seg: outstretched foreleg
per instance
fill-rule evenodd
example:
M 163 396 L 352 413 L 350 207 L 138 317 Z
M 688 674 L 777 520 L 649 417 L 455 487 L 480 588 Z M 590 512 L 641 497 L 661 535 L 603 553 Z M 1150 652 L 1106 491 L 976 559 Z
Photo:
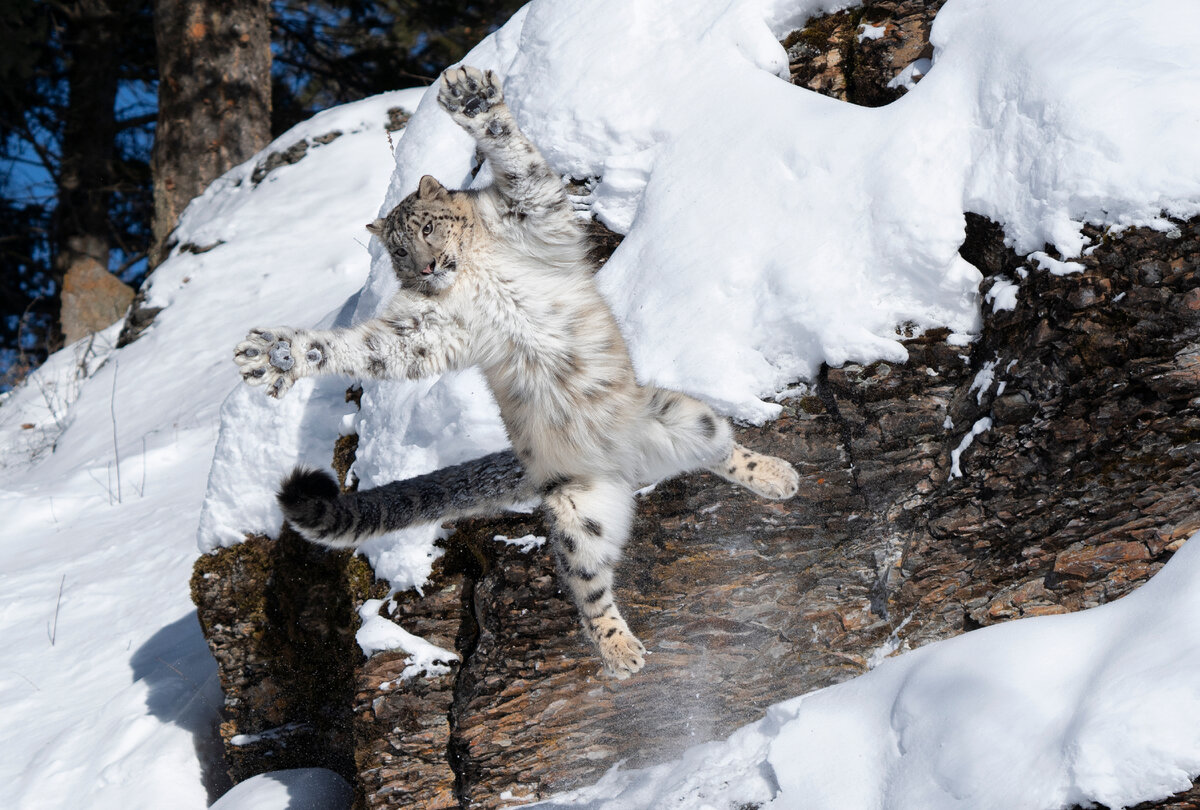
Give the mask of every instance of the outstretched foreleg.
M 466 66 L 447 69 L 442 75 L 438 95 L 439 103 L 461 127 L 475 138 L 480 151 L 491 165 L 494 178 L 494 187 L 505 201 L 510 212 L 522 217 L 527 225 L 530 219 L 540 229 L 573 223 L 573 213 L 562 183 L 530 140 L 521 132 L 504 99 L 500 82 L 493 72 Z
M 428 377 L 463 366 L 466 359 L 468 337 L 462 325 L 433 311 L 421 313 L 402 310 L 345 329 L 308 330 L 285 327 L 254 328 L 235 349 L 234 358 L 247 384 L 266 386 L 268 395 L 281 398 L 301 377 L 332 374 L 379 379 L 414 379 Z

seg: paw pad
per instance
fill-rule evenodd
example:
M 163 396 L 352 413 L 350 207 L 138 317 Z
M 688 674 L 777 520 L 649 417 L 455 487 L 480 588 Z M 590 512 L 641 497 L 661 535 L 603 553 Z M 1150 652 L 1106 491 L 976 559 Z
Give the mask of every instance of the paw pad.
M 285 341 L 280 341 L 271 348 L 269 352 L 269 360 L 271 365 L 282 371 L 288 371 L 293 367 L 295 362 L 290 351 L 290 344 Z

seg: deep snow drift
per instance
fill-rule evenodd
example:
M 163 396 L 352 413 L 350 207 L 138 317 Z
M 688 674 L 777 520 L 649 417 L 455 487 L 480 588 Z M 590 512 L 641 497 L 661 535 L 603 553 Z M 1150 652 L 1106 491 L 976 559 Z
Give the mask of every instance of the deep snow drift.
M 775 392 L 830 362 L 904 359 L 895 325 L 949 325 L 965 341 L 978 324 L 977 272 L 958 257 L 967 209 L 1000 221 L 1020 252 L 1055 246 L 1044 271 L 1065 273 L 1083 248 L 1079 223 L 1166 225 L 1159 216 L 1200 213 L 1200 48 L 1200 5 L 1184 0 L 1139 3 L 1017 0 L 950 0 L 934 26 L 935 58 L 911 93 L 884 109 L 855 108 L 789 85 L 779 36 L 833 3 L 548 0 L 532 3 L 466 60 L 500 72 L 519 122 L 561 173 L 596 183 L 584 205 L 628 237 L 598 277 L 631 344 L 640 378 L 700 395 L 728 414 L 757 422 L 773 415 Z M 427 97 L 391 157 L 381 127 L 388 106 L 416 106 L 418 90 L 329 111 L 280 138 L 274 149 L 340 129 L 345 134 L 252 185 L 253 160 L 215 183 L 185 214 L 179 240 L 215 250 L 174 255 L 152 278 L 149 304 L 167 307 L 141 341 L 114 352 L 115 329 L 60 353 L 0 406 L 4 568 L 1 777 L 17 807 L 202 807 L 205 801 L 195 743 L 209 736 L 221 699 L 187 593 L 196 524 L 203 550 L 239 542 L 245 531 L 276 532 L 280 518 L 271 496 L 280 475 L 298 460 L 325 465 L 339 430 L 361 435 L 356 472 L 366 487 L 494 450 L 506 443 L 490 397 L 474 372 L 411 384 L 364 382 L 360 414 L 343 403 L 346 380 L 302 381 L 280 403 L 240 384 L 229 354 L 250 326 L 340 324 L 372 315 L 394 284 L 387 263 L 361 226 L 432 174 L 450 185 L 470 183 L 474 146 Z M 611 776 L 563 804 L 617 807 L 720 807 L 723 798 L 792 806 L 865 807 L 1056 807 L 1087 798 L 1118 804 L 1164 794 L 1200 770 L 1199 615 L 1193 596 L 1198 550 L 1186 548 L 1147 588 L 1115 605 L 1075 616 L 1017 622 L 901 656 L 863 678 L 774 707 L 765 720 L 657 770 Z M 397 588 L 420 584 L 433 557 L 431 528 L 372 541 L 367 556 Z M 973 426 L 948 426 L 948 442 L 961 443 Z M 987 307 L 1016 302 L 1011 288 Z

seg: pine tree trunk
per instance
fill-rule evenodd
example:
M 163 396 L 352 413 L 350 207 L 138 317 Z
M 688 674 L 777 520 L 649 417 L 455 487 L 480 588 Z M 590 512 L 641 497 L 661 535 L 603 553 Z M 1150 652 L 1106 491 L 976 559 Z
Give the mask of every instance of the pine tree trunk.
M 154 196 L 153 244 L 150 257 L 151 267 L 162 261 L 170 250 L 169 235 L 186 205 L 217 177 L 254 154 L 270 141 L 270 33 L 268 0 L 155 0 L 155 32 L 160 72 L 158 121 L 152 160 Z
M 55 217 L 56 251 L 54 274 L 57 287 L 61 292 L 66 277 L 74 268 L 107 273 L 110 249 L 108 221 L 108 205 L 114 183 L 115 136 L 116 132 L 115 105 L 117 90 L 118 57 L 114 45 L 116 30 L 113 9 L 109 0 L 82 0 L 66 8 L 64 42 L 67 58 L 68 103 L 63 118 L 63 134 L 58 197 Z

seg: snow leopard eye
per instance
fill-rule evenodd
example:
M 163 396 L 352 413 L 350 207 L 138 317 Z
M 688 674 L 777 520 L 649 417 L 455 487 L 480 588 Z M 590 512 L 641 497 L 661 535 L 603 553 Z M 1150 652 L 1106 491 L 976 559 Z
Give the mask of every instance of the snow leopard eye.
M 423 235 L 427 236 L 431 234 L 433 229 L 433 225 L 432 221 L 428 221 L 425 225 L 422 230 Z
M 408 251 L 402 246 L 397 246 L 395 250 L 396 254 L 401 257 L 405 257 L 408 255 Z

